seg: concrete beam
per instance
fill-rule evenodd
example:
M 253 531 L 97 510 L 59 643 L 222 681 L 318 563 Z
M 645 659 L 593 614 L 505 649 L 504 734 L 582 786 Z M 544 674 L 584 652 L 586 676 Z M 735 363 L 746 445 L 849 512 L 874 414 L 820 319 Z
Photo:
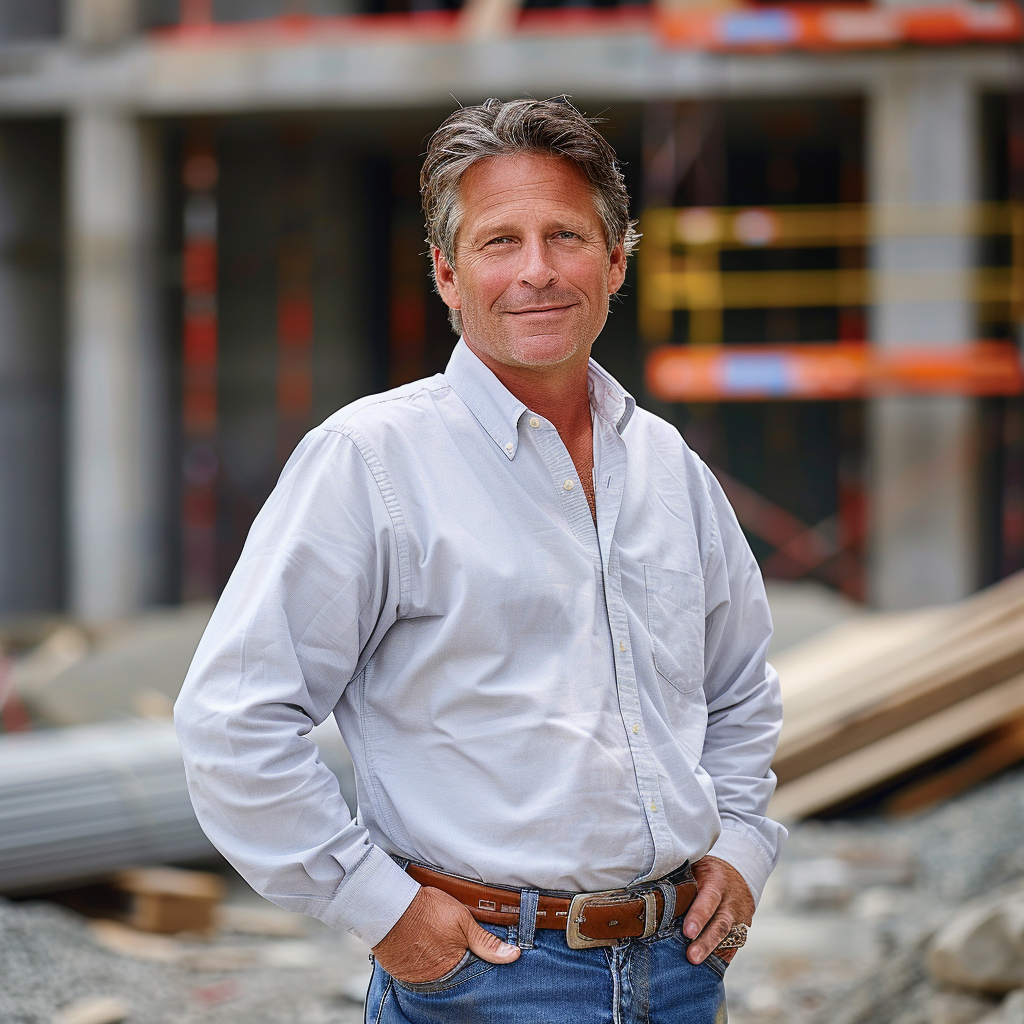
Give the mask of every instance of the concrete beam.
M 974 591 L 980 583 L 978 413 L 976 400 L 957 397 L 891 397 L 871 401 L 869 413 L 869 459 L 872 482 L 869 587 L 873 602 L 883 608 L 910 608 L 956 600 Z M 966 204 L 979 198 L 980 102 L 972 82 L 936 73 L 934 66 L 909 60 L 881 75 L 870 92 L 868 136 L 870 196 L 875 217 L 881 224 L 889 208 L 909 204 Z M 957 347 L 974 340 L 976 327 L 972 288 L 976 241 L 970 236 L 891 237 L 880 232 L 873 249 L 878 294 L 872 313 L 872 338 L 879 347 Z M 941 301 L 913 302 L 888 295 L 886 272 L 944 270 L 951 281 L 958 282 Z
M 157 209 L 155 136 L 124 112 L 89 108 L 70 117 L 67 130 L 69 267 L 68 394 L 69 604 L 75 613 L 93 619 L 125 614 L 158 598 L 161 590 L 164 457 L 161 450 L 164 395 L 154 303 L 154 216 Z
M 364 109 L 450 105 L 452 93 L 466 103 L 494 95 L 572 93 L 576 98 L 597 101 L 856 94 L 868 91 L 888 70 L 910 62 L 939 75 L 971 82 L 976 89 L 1005 89 L 1024 80 L 1024 66 L 1014 48 L 996 46 L 942 50 L 825 54 L 728 55 L 667 49 L 652 32 L 534 35 L 472 41 L 364 29 L 285 42 L 245 32 L 185 42 L 155 35 L 102 51 L 69 45 L 0 48 L 0 113 L 60 112 L 98 104 L 126 107 L 142 114 L 232 113 L 271 110 Z

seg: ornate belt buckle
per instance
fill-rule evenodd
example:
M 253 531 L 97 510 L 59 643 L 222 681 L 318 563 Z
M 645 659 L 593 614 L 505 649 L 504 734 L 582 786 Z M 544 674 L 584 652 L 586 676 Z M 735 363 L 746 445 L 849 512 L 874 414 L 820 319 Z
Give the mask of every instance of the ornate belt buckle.
M 655 892 L 651 890 L 632 892 L 625 892 L 621 889 L 575 895 L 571 901 L 566 924 L 566 938 L 569 948 L 582 949 L 611 946 L 623 940 L 616 938 L 592 938 L 581 933 L 580 926 L 585 920 L 585 911 L 588 906 L 611 906 L 643 900 L 644 904 L 644 929 L 641 936 L 629 936 L 629 938 L 648 938 L 657 930 L 658 916 Z

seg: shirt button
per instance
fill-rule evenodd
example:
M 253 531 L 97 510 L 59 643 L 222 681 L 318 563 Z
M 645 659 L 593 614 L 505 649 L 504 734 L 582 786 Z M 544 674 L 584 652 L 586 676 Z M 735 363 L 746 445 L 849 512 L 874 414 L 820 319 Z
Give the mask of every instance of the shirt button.
M 529 421 L 530 426 L 537 429 L 540 425 L 540 420 L 536 417 L 532 417 Z
M 627 648 L 624 642 L 620 641 L 619 646 L 620 652 L 626 652 Z
M 572 479 L 568 479 L 563 483 L 563 488 L 567 491 L 571 491 L 574 487 L 574 482 Z
M 640 728 L 638 723 L 634 723 L 632 730 L 634 735 L 639 735 Z
M 506 451 L 508 452 L 512 452 L 514 447 L 514 445 L 510 442 L 504 446 Z

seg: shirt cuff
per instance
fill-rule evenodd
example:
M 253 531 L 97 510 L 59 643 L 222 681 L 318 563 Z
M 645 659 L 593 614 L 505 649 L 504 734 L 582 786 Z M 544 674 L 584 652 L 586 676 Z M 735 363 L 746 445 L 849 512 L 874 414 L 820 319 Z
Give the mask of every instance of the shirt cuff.
M 380 847 L 372 846 L 367 854 L 346 877 L 332 901 L 316 916 L 332 927 L 344 928 L 371 947 L 377 945 L 390 931 L 404 913 L 419 890 L 419 884 L 409 875 Z
M 755 907 L 760 901 L 765 884 L 775 865 L 774 859 L 766 853 L 763 841 L 757 831 L 747 826 L 730 824 L 730 826 L 724 827 L 718 839 L 707 855 L 716 857 L 728 863 L 737 870 L 746 882 L 754 899 Z

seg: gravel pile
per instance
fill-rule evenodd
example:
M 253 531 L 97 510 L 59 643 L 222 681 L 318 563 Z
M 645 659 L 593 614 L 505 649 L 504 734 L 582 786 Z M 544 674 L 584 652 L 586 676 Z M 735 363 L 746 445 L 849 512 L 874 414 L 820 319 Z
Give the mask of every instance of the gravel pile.
M 1017 769 L 921 815 L 906 819 L 805 822 L 793 829 L 783 868 L 795 876 L 801 865 L 823 857 L 904 857 L 915 866 L 913 884 L 900 888 L 881 887 L 852 901 L 847 910 L 851 917 L 863 917 L 865 907 L 872 904 L 877 943 L 877 959 L 843 984 L 837 984 L 816 1009 L 804 1018 L 810 1024 L 937 1024 L 974 1021 L 996 1006 L 999 998 L 944 991 L 930 979 L 925 966 L 925 947 L 930 936 L 966 901 L 1024 876 L 1024 770 Z
M 282 940 L 223 935 L 208 943 L 167 940 L 162 951 L 170 962 L 144 960 L 103 947 L 84 917 L 45 902 L 16 903 L 0 900 L 0 1020 L 5 1024 L 50 1024 L 61 1009 L 90 996 L 118 998 L 131 1008 L 126 1024 L 356 1024 L 362 1021 L 361 992 L 369 967 L 364 949 L 345 935 L 324 930 L 310 939 Z M 143 942 L 139 951 L 152 955 Z

